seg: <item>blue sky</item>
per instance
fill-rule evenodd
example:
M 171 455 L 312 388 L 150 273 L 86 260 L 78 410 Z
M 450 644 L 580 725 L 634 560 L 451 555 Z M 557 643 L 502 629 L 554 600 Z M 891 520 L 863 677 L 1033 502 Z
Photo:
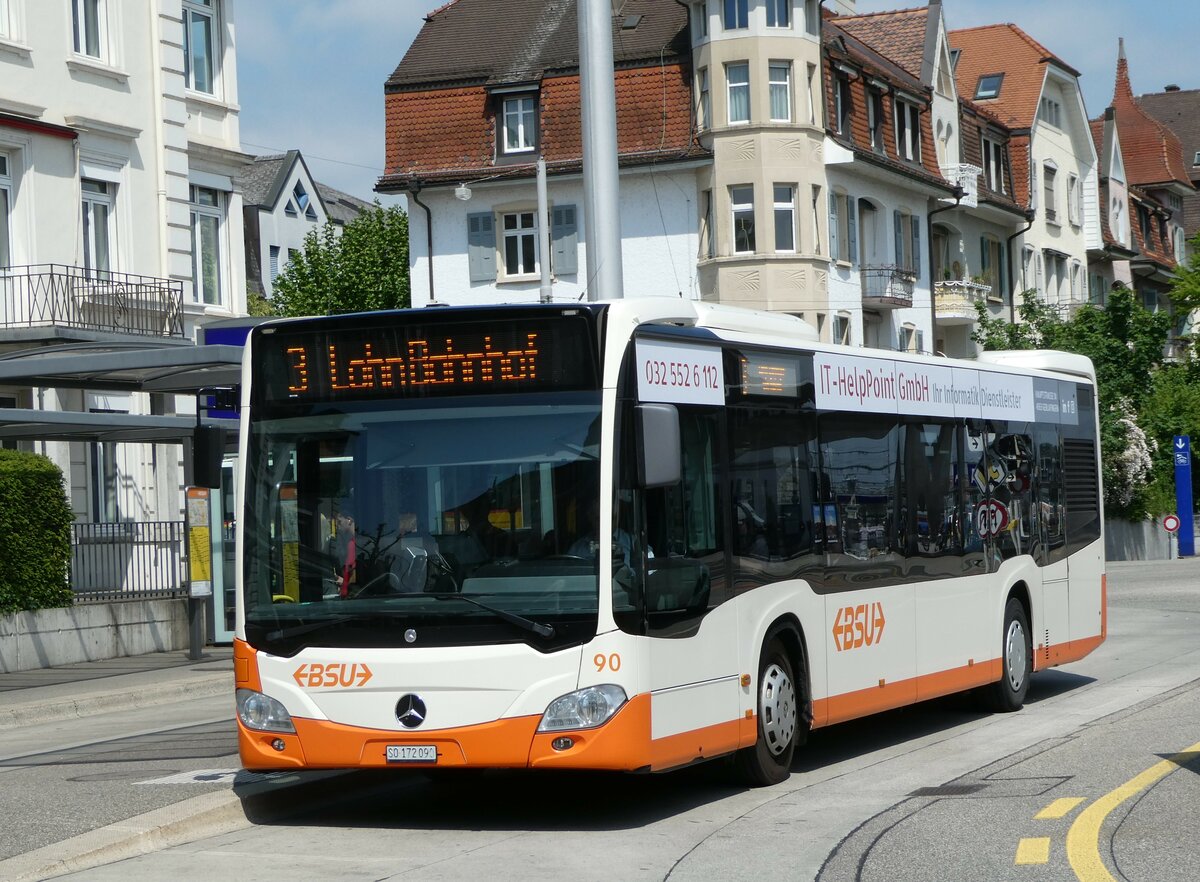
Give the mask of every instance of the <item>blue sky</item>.
M 444 0 L 240 0 L 235 7 L 243 149 L 258 154 L 300 148 L 317 180 L 365 199 L 373 198 L 373 186 L 383 167 L 384 137 L 383 84 L 399 62 L 422 24 L 422 18 Z M 1098 117 L 1111 98 L 1119 37 L 1124 37 L 1134 93 L 1158 91 L 1170 82 L 1185 88 L 1200 88 L 1200 67 L 1194 61 L 1194 42 L 1200 30 L 1200 3 L 1195 0 L 1014 0 L 943 0 L 944 14 L 950 29 L 1007 21 L 1014 22 L 1083 74 L 1081 79 L 1088 115 Z M 868 12 L 916 6 L 915 0 L 858 0 L 858 11 Z

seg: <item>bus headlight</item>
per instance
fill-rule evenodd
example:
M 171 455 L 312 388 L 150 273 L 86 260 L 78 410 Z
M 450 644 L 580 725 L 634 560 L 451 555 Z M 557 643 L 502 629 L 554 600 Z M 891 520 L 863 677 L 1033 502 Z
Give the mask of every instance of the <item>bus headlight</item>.
M 550 703 L 538 727 L 538 732 L 545 732 L 592 728 L 603 724 L 614 715 L 627 700 L 626 692 L 618 685 L 607 684 L 584 688 L 560 697 Z
M 263 731 L 294 733 L 295 729 L 288 712 L 280 702 L 268 696 L 252 690 L 239 688 L 236 692 L 236 706 L 239 719 L 247 728 Z

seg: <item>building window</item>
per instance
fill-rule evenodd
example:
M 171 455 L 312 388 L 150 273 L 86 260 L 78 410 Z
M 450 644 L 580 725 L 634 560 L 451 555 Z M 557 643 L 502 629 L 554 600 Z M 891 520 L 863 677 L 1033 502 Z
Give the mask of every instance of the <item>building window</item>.
M 1022 255 L 1021 282 L 1022 290 L 1040 290 L 1040 284 L 1035 277 L 1035 252 L 1032 246 L 1026 245 L 1023 250 Z
M 694 34 L 700 38 L 706 38 L 708 35 L 708 26 L 707 3 L 701 3 L 693 7 L 694 19 L 693 27 Z
M 73 34 L 74 51 L 78 54 L 100 59 L 104 57 L 104 46 L 106 41 L 105 26 L 105 0 L 72 0 Z
M 12 265 L 11 222 L 13 199 L 13 184 L 8 156 L 0 153 L 0 268 Z
M 792 186 L 784 185 L 773 186 L 774 201 L 773 206 L 775 230 L 775 252 L 780 253 L 794 253 L 796 249 L 795 220 L 795 190 Z
M 1129 245 L 1128 241 L 1124 205 L 1121 199 L 1114 197 L 1111 202 L 1110 215 L 1110 223 L 1113 235 L 1116 240 L 1123 245 Z
M 911 323 L 905 323 L 900 328 L 898 334 L 897 347 L 899 351 L 913 353 L 917 353 L 923 351 L 923 332 L 918 329 Z
M 1058 303 L 1061 299 L 1061 292 L 1063 284 L 1067 281 L 1067 265 L 1066 256 L 1061 253 L 1045 248 L 1043 255 L 1045 270 L 1045 292 L 1047 299 Z
M 895 262 L 898 267 L 911 273 L 919 278 L 921 270 L 920 221 L 918 216 L 895 209 L 893 216 L 893 224 L 895 255 Z
M 1043 97 L 1040 103 L 1038 116 L 1041 120 L 1057 128 L 1061 128 L 1062 106 L 1058 101 L 1048 97 Z
M 1081 287 L 1084 281 L 1082 273 L 1082 263 L 1077 260 L 1072 262 L 1070 270 L 1070 295 L 1072 303 L 1084 302 L 1086 299 L 1085 293 Z
M 776 28 L 789 28 L 791 23 L 790 20 L 790 10 L 791 0 L 766 0 L 767 27 Z
M 1200 165 L 1200 151 L 1196 151 L 1194 158 L 1193 165 Z
M 1186 258 L 1185 247 L 1185 236 L 1182 228 L 1176 227 L 1173 232 L 1173 251 L 1176 262 L 1181 264 L 1185 262 Z M 0 224 L 4 223 L 1 217 L 0 219 Z M 1 261 L 0 265 L 3 265 Z
M 9 0 L 0 0 L 0 37 L 11 37 L 13 33 L 10 21 Z
M 836 129 L 839 134 L 850 135 L 850 120 L 852 108 L 851 83 L 849 75 L 841 71 L 836 71 L 834 87 L 835 115 Z
M 117 460 L 118 445 L 113 442 L 92 442 L 90 446 L 91 450 L 91 480 L 93 523 L 116 523 L 120 521 L 119 491 L 120 481 L 120 472 Z M 90 413 L 123 413 L 118 411 L 92 409 Z
M 716 256 L 714 213 L 712 190 L 705 190 L 702 195 L 704 208 L 702 219 L 702 228 L 700 237 L 704 250 L 702 257 L 711 258 Z
M 914 104 L 897 98 L 895 102 L 895 112 L 896 142 L 897 152 L 900 158 L 912 162 L 920 162 L 921 157 L 919 108 Z
M 850 336 L 851 320 L 849 315 L 844 313 L 839 313 L 834 315 L 831 332 L 833 343 L 843 345 L 849 345 L 851 341 Z
M 1049 164 L 1043 166 L 1043 196 L 1046 221 L 1052 223 L 1058 223 L 1058 217 L 1056 207 L 1055 185 L 1056 181 L 1056 169 Z
M 988 138 L 982 138 L 982 153 L 986 186 L 994 193 L 1001 194 L 1006 194 L 1003 149 L 1001 144 Z
M 221 192 L 211 188 L 193 185 L 189 188 L 191 217 L 194 294 L 196 302 L 212 305 L 222 305 L 222 264 L 221 229 L 223 218 Z
M 805 0 L 805 31 L 809 36 L 818 37 L 820 33 L 820 0 Z
M 728 120 L 730 124 L 747 124 L 750 120 L 749 66 L 746 62 L 730 63 L 725 66 L 728 89 Z
M 817 254 L 821 254 L 821 244 L 819 236 L 820 222 L 821 186 L 813 184 L 812 188 L 811 211 L 810 225 L 812 230 L 812 253 Z
M 987 295 L 990 300 L 1003 301 L 1007 293 L 1008 287 L 1006 274 L 1007 270 L 1002 243 L 995 237 L 990 235 L 983 235 L 980 241 L 980 275 L 983 281 L 989 288 Z
M 269 248 L 269 277 L 272 285 L 278 276 L 280 271 L 280 260 L 281 246 L 271 245 Z
M 1081 224 L 1082 218 L 1081 195 L 1081 189 L 1079 179 L 1075 174 L 1068 174 L 1068 218 L 1070 223 L 1077 226 Z
M 183 14 L 185 82 L 188 89 L 209 94 L 215 94 L 215 83 L 218 66 L 217 55 L 217 29 L 215 25 L 215 0 L 184 0 L 182 8 Z
M 998 97 L 1003 79 L 1004 75 L 1002 72 L 997 74 L 988 74 L 980 76 L 974 96 L 975 100 L 993 99 Z
M 707 68 L 701 68 L 698 73 L 699 94 L 698 117 L 698 128 L 707 130 L 711 125 L 711 98 L 709 82 L 709 73 Z
M 537 142 L 536 123 L 536 113 L 537 105 L 535 97 L 530 95 L 524 95 L 505 98 L 502 103 L 502 116 L 503 120 L 501 140 L 502 149 L 505 154 L 525 153 L 535 151 Z
M 816 112 L 819 102 L 814 98 L 815 92 L 819 85 L 817 81 L 817 65 L 807 64 L 807 113 L 809 125 L 817 125 L 817 117 Z
M 291 197 L 285 206 L 285 214 L 291 217 L 296 217 L 302 213 L 308 221 L 316 221 L 318 218 L 309 195 L 301 182 L 297 181 L 293 189 Z
M 885 136 L 885 120 L 883 92 L 877 88 L 867 88 L 867 106 L 868 124 L 871 140 L 871 147 L 876 153 L 886 153 Z
M 116 185 L 102 181 L 81 179 L 82 207 L 83 249 L 84 268 L 88 270 L 108 271 L 112 269 L 112 247 L 115 237 L 113 233 L 115 194 Z
M 726 30 L 743 29 L 748 28 L 748 0 L 723 0 L 723 26 Z
M 771 62 L 769 66 L 770 119 L 774 122 L 791 122 L 792 116 L 791 89 L 791 64 L 787 62 Z
M 830 191 L 829 243 L 830 257 L 835 261 L 853 263 L 857 248 L 856 221 L 854 214 L 854 200 L 842 192 Z
M 733 251 L 738 254 L 753 253 L 756 251 L 753 190 L 752 184 L 730 187 L 730 196 L 732 213 Z
M 537 233 L 536 214 L 533 210 L 503 214 L 502 218 L 504 275 L 508 277 L 531 276 L 540 273 L 537 251 Z

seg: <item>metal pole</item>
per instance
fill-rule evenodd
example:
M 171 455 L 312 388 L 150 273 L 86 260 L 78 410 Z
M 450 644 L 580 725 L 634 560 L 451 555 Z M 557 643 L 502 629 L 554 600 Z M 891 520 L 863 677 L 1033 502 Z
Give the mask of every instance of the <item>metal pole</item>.
M 619 211 L 619 179 L 612 35 L 612 13 L 610 0 L 579 0 L 578 11 L 582 140 L 588 275 L 587 292 L 589 300 L 623 298 L 623 275 Z
M 540 301 L 545 304 L 553 301 L 551 275 L 550 224 L 547 187 L 546 166 L 543 156 L 539 156 L 536 163 L 537 177 L 537 197 L 541 283 L 540 288 Z

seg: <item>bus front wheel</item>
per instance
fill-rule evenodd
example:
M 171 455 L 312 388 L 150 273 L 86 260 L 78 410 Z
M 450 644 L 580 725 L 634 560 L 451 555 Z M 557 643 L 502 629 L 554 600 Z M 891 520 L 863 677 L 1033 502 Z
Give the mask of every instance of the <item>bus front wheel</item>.
M 1009 597 L 1006 606 L 1001 650 L 1002 676 L 998 682 L 992 684 L 987 697 L 990 708 L 997 712 L 1012 712 L 1020 709 L 1023 705 L 1027 694 L 1032 673 L 1032 650 L 1028 619 L 1024 606 L 1017 597 Z
M 783 642 L 777 636 L 771 638 L 765 643 L 760 659 L 757 695 L 757 739 L 754 745 L 740 749 L 734 758 L 740 777 L 751 786 L 767 786 L 787 780 L 795 747 L 799 716 L 796 683 L 792 663 Z

